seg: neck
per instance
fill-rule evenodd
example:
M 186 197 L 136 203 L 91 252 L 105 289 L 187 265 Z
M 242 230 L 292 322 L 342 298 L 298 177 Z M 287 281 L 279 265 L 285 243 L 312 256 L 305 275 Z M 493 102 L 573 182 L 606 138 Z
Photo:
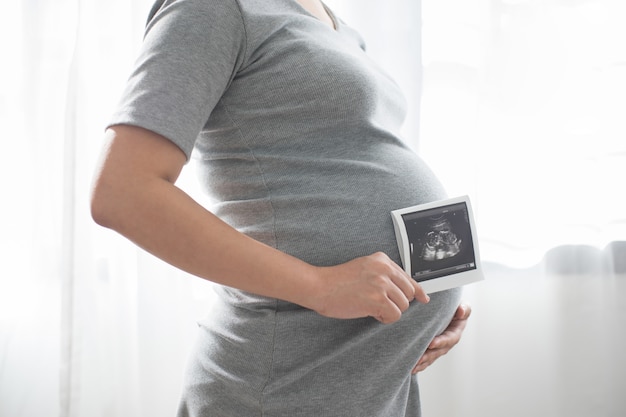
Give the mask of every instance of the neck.
M 328 13 L 321 0 L 296 0 L 305 10 L 326 24 L 334 28 L 334 23 L 332 19 Z

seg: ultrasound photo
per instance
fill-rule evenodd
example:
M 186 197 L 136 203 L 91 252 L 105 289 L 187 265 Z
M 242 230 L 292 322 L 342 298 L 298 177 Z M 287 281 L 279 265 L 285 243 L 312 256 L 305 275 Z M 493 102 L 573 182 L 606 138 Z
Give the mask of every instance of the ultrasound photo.
M 419 212 L 409 213 L 402 216 L 405 225 L 410 247 L 411 273 L 412 277 L 418 281 L 423 281 L 476 268 L 475 258 L 468 212 L 465 203 L 460 203 Z
M 448 219 L 434 219 L 429 231 L 426 236 L 421 255 L 421 259 L 425 261 L 434 261 L 453 257 L 459 254 L 462 241 L 454 232 Z

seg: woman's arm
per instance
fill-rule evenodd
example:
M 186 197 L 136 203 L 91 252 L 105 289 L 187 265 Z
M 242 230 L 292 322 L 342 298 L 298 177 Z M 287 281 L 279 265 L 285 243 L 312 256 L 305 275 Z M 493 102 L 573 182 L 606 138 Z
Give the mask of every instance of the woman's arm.
M 257 294 L 286 300 L 314 310 L 323 315 L 338 318 L 353 318 L 371 316 L 384 323 L 397 321 L 413 299 L 428 303 L 428 297 L 417 283 L 384 254 L 378 253 L 332 267 L 316 267 L 254 240 L 235 230 L 200 205 L 174 185 L 186 161 L 185 155 L 175 144 L 155 133 L 138 127 L 118 125 L 107 130 L 105 148 L 95 177 L 91 204 L 92 216 L 99 225 L 115 230 L 152 254 L 179 268 L 204 279 Z

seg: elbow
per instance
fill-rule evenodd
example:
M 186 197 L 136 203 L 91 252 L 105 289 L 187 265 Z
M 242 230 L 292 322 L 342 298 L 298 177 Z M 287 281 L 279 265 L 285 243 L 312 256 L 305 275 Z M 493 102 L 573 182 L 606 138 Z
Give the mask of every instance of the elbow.
M 95 223 L 103 227 L 115 229 L 117 215 L 115 214 L 119 212 L 119 196 L 116 195 L 115 188 L 102 182 L 96 182 L 91 192 L 90 201 L 90 210 L 91 216 Z
M 109 212 L 110 210 L 106 203 L 106 199 L 102 192 L 95 187 L 91 194 L 90 208 L 91 216 L 95 223 L 101 226 L 109 228 L 111 227 L 110 216 Z

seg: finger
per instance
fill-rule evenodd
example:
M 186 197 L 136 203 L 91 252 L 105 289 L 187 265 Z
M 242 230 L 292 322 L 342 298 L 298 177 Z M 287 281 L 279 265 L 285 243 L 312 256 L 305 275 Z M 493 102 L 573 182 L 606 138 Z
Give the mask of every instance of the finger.
M 407 310 L 410 305 L 410 301 L 414 298 L 409 299 L 407 296 L 399 287 L 393 285 L 388 288 L 387 292 L 387 296 L 390 301 L 397 306 L 400 311 L 403 312 Z
M 420 302 L 425 303 L 429 303 L 430 299 L 429 295 L 425 291 L 421 285 L 407 274 L 399 265 L 394 262 L 392 262 L 398 272 L 399 276 L 403 281 L 412 288 L 408 290 L 414 297 L 409 299 L 415 299 Z
M 468 304 L 463 303 L 458 306 L 458 307 L 455 313 L 454 319 L 462 320 L 466 320 L 470 317 L 472 310 L 470 305 Z
M 395 285 L 399 287 L 405 295 L 409 301 L 416 299 L 420 302 L 424 303 L 428 303 L 430 299 L 421 286 L 414 280 L 396 263 L 391 260 L 386 254 L 380 252 L 373 255 L 378 256 L 386 262 L 391 268 L 388 274 L 389 278 L 393 281 Z
M 380 306 L 379 306 L 378 310 L 372 317 L 384 324 L 389 324 L 393 323 L 397 321 L 401 318 L 402 312 L 390 299 L 388 302 Z
M 436 349 L 451 348 L 455 345 L 460 341 L 460 337 L 456 337 L 450 333 L 443 333 L 432 340 L 428 347 L 430 349 Z
M 389 277 L 393 282 L 404 294 L 409 301 L 412 301 L 415 297 L 415 287 L 412 283 L 413 281 L 400 266 L 391 260 L 390 258 L 386 257 L 387 263 L 390 269 L 388 273 Z
M 423 303 L 427 303 L 431 300 L 430 299 L 429 295 L 425 292 L 422 286 L 416 281 L 412 279 L 411 278 L 411 282 L 414 287 L 415 291 L 415 299 L 420 302 Z
M 419 372 L 423 371 L 429 367 L 434 362 L 423 362 L 418 364 L 412 369 L 411 373 L 414 375 L 418 373 Z
M 443 333 L 435 337 L 429 346 L 429 348 L 435 348 L 442 347 L 446 345 L 453 345 L 458 343 L 467 324 L 468 319 L 471 314 L 471 307 L 468 305 L 461 304 L 457 309 L 453 318 L 448 326 Z
M 413 374 L 424 370 L 435 362 L 439 358 L 447 353 L 450 349 L 428 349 L 420 359 L 417 363 L 412 370 Z
M 426 369 L 430 364 L 428 363 L 422 363 L 415 365 L 416 366 L 412 369 L 411 373 L 414 375 Z
M 452 322 L 444 332 L 433 339 L 429 345 L 429 349 L 439 349 L 447 347 L 450 348 L 457 344 L 460 341 L 463 330 L 465 326 L 465 320 L 458 320 Z
M 411 372 L 413 374 L 415 374 L 424 370 L 434 363 L 435 359 L 436 358 L 430 359 L 432 358 L 425 358 L 423 357 L 413 368 Z
M 444 355 L 452 349 L 460 340 L 468 319 L 471 314 L 471 307 L 466 304 L 460 304 L 458 307 L 452 320 L 444 332 L 434 338 L 429 345 L 426 351 L 419 360 L 412 370 L 412 375 L 422 371 L 432 364 L 440 357 Z

